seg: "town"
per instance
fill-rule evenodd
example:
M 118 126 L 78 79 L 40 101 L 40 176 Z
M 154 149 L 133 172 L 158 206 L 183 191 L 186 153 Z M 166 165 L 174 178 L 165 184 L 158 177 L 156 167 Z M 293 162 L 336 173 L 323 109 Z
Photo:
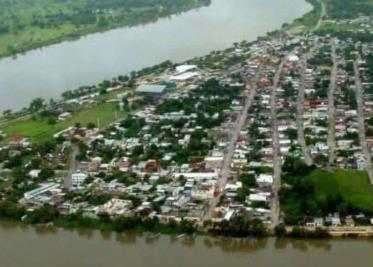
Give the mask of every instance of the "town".
M 372 42 L 357 41 L 353 38 L 339 38 L 330 34 L 307 33 L 260 39 L 251 43 L 246 42 L 236 43 L 234 47 L 177 65 L 168 62 L 132 75 L 103 83 L 101 87 L 83 88 L 65 93 L 65 100 L 59 103 L 33 102 L 34 113 L 47 117 L 50 124 L 67 120 L 72 117 L 77 106 L 114 104 L 117 118 L 103 128 L 99 118 L 84 125 L 78 122 L 55 133 L 46 142 L 36 142 L 21 133 L 9 135 L 6 129 L 1 130 L 0 167 L 0 216 L 17 219 L 32 223 L 54 223 L 62 226 L 112 222 L 115 230 L 124 230 L 142 223 L 148 228 L 150 223 L 171 226 L 182 224 L 182 231 L 206 230 L 212 233 L 227 233 L 235 235 L 262 235 L 292 229 L 294 235 L 301 234 L 299 228 L 330 232 L 335 235 L 352 234 L 371 234 L 373 230 L 373 168 L 372 164 L 373 142 L 373 65 Z M 362 33 L 373 30 L 366 16 L 349 21 L 325 21 L 325 25 L 351 24 L 360 25 Z

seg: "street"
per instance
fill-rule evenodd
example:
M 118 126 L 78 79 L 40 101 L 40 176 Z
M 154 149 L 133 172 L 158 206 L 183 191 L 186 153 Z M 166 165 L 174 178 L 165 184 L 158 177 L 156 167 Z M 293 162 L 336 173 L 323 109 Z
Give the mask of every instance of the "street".
M 278 127 L 277 113 L 276 104 L 276 93 L 278 87 L 279 87 L 281 75 L 287 56 L 285 56 L 280 65 L 274 77 L 271 95 L 271 116 L 272 120 L 273 140 L 273 184 L 272 186 L 273 196 L 271 200 L 271 221 L 273 230 L 280 222 L 280 203 L 278 193 L 281 187 L 282 160 L 280 152 L 279 136 Z
M 334 164 L 335 160 L 335 150 L 336 146 L 335 141 L 335 110 L 334 95 L 336 88 L 336 79 L 338 71 L 338 62 L 336 50 L 336 42 L 333 38 L 332 43 L 332 57 L 333 65 L 331 73 L 330 84 L 328 94 L 328 135 L 327 142 L 329 150 L 329 162 L 328 166 L 329 168 Z
M 309 149 L 306 143 L 303 124 L 304 103 L 305 97 L 305 72 L 307 67 L 307 63 L 308 55 L 306 55 L 302 61 L 302 68 L 299 88 L 297 102 L 297 116 L 296 120 L 297 128 L 298 141 L 303 153 L 305 163 L 309 166 L 313 165 L 313 160 L 310 153 Z
M 367 171 L 369 176 L 370 182 L 373 186 L 373 172 L 372 159 L 371 155 L 370 150 L 367 144 L 365 130 L 365 126 L 364 103 L 364 94 L 361 80 L 359 71 L 358 62 L 358 58 L 354 63 L 355 81 L 356 93 L 357 109 L 358 113 L 359 133 L 360 142 L 362 147 L 367 166 Z

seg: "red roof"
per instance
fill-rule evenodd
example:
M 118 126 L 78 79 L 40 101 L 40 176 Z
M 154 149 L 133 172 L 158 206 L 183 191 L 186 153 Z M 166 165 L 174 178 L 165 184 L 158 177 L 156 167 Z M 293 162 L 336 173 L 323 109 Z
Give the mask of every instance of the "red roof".
M 11 139 L 12 142 L 22 142 L 20 141 L 24 140 L 24 136 L 18 134 L 18 135 L 13 136 Z

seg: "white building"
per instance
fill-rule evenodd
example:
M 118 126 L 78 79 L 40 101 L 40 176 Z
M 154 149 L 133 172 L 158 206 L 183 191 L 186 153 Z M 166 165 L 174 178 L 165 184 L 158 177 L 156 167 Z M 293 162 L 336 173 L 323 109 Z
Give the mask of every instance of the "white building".
M 73 187 L 77 187 L 78 188 L 82 186 L 86 179 L 87 179 L 88 175 L 84 173 L 74 173 L 73 175 L 72 173 L 71 179 L 71 183 Z

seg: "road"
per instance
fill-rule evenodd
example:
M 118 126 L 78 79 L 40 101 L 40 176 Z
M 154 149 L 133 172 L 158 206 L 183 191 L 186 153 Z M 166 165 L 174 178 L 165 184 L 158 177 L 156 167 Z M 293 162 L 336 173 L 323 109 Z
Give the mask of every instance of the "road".
M 369 177 L 371 185 L 373 185 L 373 169 L 371 153 L 366 140 L 365 128 L 364 103 L 364 95 L 363 88 L 361 80 L 360 75 L 358 64 L 358 58 L 354 63 L 355 80 L 356 96 L 358 116 L 359 132 L 359 136 L 364 155 L 367 165 L 367 170 Z
M 280 148 L 277 116 L 276 101 L 276 91 L 280 84 L 281 75 L 287 56 L 282 60 L 282 61 L 276 73 L 273 81 L 273 85 L 271 95 L 271 113 L 273 136 L 273 165 L 273 183 L 272 188 L 273 196 L 271 200 L 271 222 L 272 224 L 270 228 L 274 229 L 280 222 L 280 203 L 278 195 L 281 185 L 282 161 L 280 152 Z
M 321 11 L 319 19 L 317 23 L 313 29 L 311 30 L 314 32 L 318 30 L 321 26 L 323 21 L 323 19 L 327 14 L 326 8 L 326 4 L 325 4 L 324 0 L 319 0 L 319 1 L 321 5 Z
M 76 158 L 79 154 L 79 149 L 77 145 L 75 144 L 71 144 L 71 149 L 69 162 L 68 166 L 69 168 L 64 180 L 64 185 L 67 189 L 71 187 L 71 178 L 72 174 L 76 172 L 77 165 L 77 161 Z
M 253 103 L 256 92 L 256 81 L 259 77 L 260 69 L 257 76 L 255 80 L 255 85 L 246 98 L 244 107 L 237 122 L 232 130 L 230 134 L 230 138 L 224 157 L 223 165 L 220 171 L 219 178 L 217 182 L 217 185 L 219 189 L 219 195 L 213 198 L 209 204 L 209 207 L 204 216 L 204 221 L 210 220 L 213 216 L 214 211 L 219 202 L 222 195 L 225 187 L 229 178 L 231 169 L 230 168 L 234 153 L 235 147 L 239 137 L 240 133 L 244 126 L 246 122 L 248 116 L 248 112 Z
M 329 168 L 334 164 L 335 160 L 335 151 L 336 147 L 335 140 L 335 109 L 334 96 L 336 88 L 336 79 L 338 71 L 338 61 L 336 51 L 336 42 L 333 38 L 332 43 L 332 57 L 333 65 L 331 73 L 329 90 L 328 93 L 328 125 L 329 123 L 328 132 L 327 142 L 329 149 L 329 162 L 328 166 Z
M 299 88 L 298 92 L 297 105 L 297 116 L 296 120 L 297 128 L 298 142 L 302 150 L 302 151 L 304 158 L 305 163 L 309 166 L 313 165 L 313 160 L 311 156 L 309 148 L 306 143 L 304 131 L 303 116 L 304 111 L 305 91 L 305 72 L 307 67 L 307 63 L 308 55 L 306 55 L 302 61 L 302 67 Z

